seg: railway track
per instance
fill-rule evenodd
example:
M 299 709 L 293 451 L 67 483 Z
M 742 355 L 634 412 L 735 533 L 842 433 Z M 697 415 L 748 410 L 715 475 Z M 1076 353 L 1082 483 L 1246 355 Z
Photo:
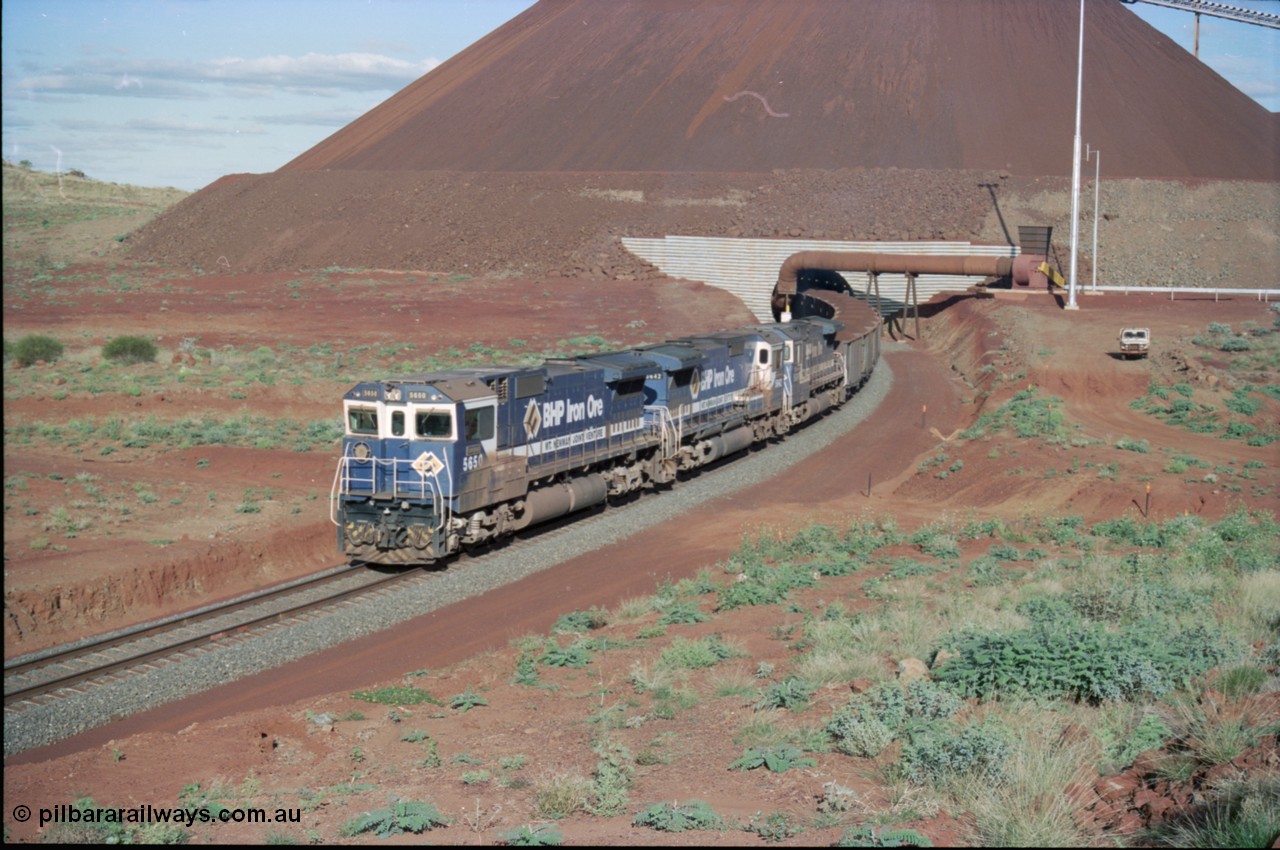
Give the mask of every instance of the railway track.
M 61 698 L 76 696 L 124 677 L 142 674 L 195 655 L 241 643 L 275 629 L 322 615 L 325 609 L 366 598 L 401 581 L 429 578 L 433 573 L 415 569 L 384 573 L 348 564 L 263 591 L 115 633 L 98 640 L 70 645 L 7 662 L 4 667 L 4 704 L 7 717 Z M 499 547 L 500 552 L 517 552 L 563 533 L 580 519 L 574 515 L 549 522 Z M 449 563 L 456 568 L 494 556 L 494 550 L 486 548 L 452 557 Z
M 22 711 L 46 701 L 82 692 L 98 683 L 151 670 L 190 654 L 211 651 L 324 609 L 422 573 L 418 571 L 384 574 L 348 564 L 270 589 L 107 636 L 103 639 L 77 644 L 4 664 L 4 702 L 6 714 Z

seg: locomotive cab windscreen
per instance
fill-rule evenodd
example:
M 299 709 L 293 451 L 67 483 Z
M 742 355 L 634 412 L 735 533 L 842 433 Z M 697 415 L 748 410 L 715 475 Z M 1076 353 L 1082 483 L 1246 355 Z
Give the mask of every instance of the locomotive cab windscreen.
M 454 419 L 454 411 L 452 406 L 433 406 L 429 407 L 414 407 L 415 434 L 416 438 L 440 441 L 453 441 L 455 432 Z
M 379 432 L 377 408 L 363 405 L 349 405 L 347 412 L 347 436 L 377 436 Z

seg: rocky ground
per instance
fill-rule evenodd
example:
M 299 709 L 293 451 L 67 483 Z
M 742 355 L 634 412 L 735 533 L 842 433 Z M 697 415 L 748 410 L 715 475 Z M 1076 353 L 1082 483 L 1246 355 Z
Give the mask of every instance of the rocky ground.
M 775 172 L 768 174 L 528 174 L 510 173 L 288 172 L 224 177 L 129 238 L 130 257 L 213 273 L 292 271 L 333 267 L 437 270 L 483 276 L 633 280 L 654 275 L 654 270 L 624 250 L 619 237 L 679 235 L 860 240 L 966 239 L 987 244 L 1018 244 L 1020 226 L 1053 226 L 1052 264 L 1065 274 L 1070 266 L 1070 180 L 981 171 L 933 171 L 891 168 Z M 1261 288 L 1274 285 L 1280 250 L 1280 183 L 1203 181 L 1103 180 L 1099 197 L 1097 281 L 1101 284 Z M 1080 281 L 1093 281 L 1093 181 L 1085 181 L 1080 206 L 1088 213 L 1080 233 Z M 298 198 L 307 198 L 306 222 L 282 229 L 276 222 L 290 220 Z

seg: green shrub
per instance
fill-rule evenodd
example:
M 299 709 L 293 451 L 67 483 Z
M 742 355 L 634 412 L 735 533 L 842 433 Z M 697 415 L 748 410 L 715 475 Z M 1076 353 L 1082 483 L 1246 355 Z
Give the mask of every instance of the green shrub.
M 784 812 L 776 811 L 761 819 L 758 813 L 743 829 L 758 835 L 766 842 L 782 842 L 804 831 L 804 827 L 797 823 L 793 823 L 790 817 Z
M 583 641 L 579 640 L 566 647 L 561 647 L 555 639 L 549 639 L 539 660 L 543 665 L 554 667 L 567 667 L 580 668 L 585 667 L 590 663 L 592 656 L 589 646 Z
M 551 824 L 543 824 L 533 827 L 525 825 L 509 831 L 501 835 L 499 843 L 509 846 L 560 846 L 564 840 L 563 835 L 558 828 Z
M 1062 517 L 1051 517 L 1043 520 L 1043 531 L 1040 536 L 1041 542 L 1052 542 L 1060 546 L 1078 545 L 1081 540 L 1083 518 L 1079 516 L 1066 516 Z
M 449 704 L 451 708 L 464 712 L 478 706 L 488 706 L 487 700 L 468 687 L 464 692 L 452 697 Z
M 843 537 L 842 543 L 849 556 L 866 557 L 882 547 L 899 544 L 903 538 L 897 528 L 896 521 L 891 517 L 874 521 L 860 519 L 853 521 Z
M 791 711 L 800 711 L 807 707 L 815 691 L 815 686 L 795 677 L 789 677 L 782 681 L 772 685 L 765 689 L 760 698 L 754 706 L 756 711 L 776 708 L 781 708 Z
M 975 586 L 984 587 L 998 586 L 1012 580 L 1016 573 L 1001 566 L 998 560 L 988 555 L 972 560 L 966 570 L 967 577 Z
M 1098 736 L 1103 739 L 1104 768 L 1118 770 L 1128 767 L 1142 753 L 1160 746 L 1174 734 L 1158 715 L 1145 713 L 1132 729 L 1122 730 L 1117 734 L 1113 732 L 1101 731 Z
M 102 355 L 105 359 L 125 365 L 148 362 L 154 362 L 157 354 L 157 347 L 149 340 L 141 337 L 131 336 L 122 336 L 111 340 L 102 348 Z
M 995 782 L 1003 778 L 1006 764 L 1011 754 L 1011 749 L 1003 733 L 991 726 L 968 726 L 956 732 L 952 727 L 934 725 L 926 727 L 912 736 L 903 749 L 899 767 L 903 777 L 914 784 L 942 785 L 954 778 L 972 776 L 988 781 Z
M 1023 556 L 1021 550 L 1009 544 L 1000 543 L 991 545 L 988 551 L 988 555 L 992 558 L 999 561 L 1017 561 L 1021 560 Z
M 861 563 L 853 557 L 828 560 L 815 561 L 810 565 L 816 572 L 825 577 L 836 577 L 845 576 L 857 571 Z
M 729 610 L 746 605 L 753 606 L 775 604 L 787 598 L 792 589 L 810 587 L 817 583 L 812 570 L 808 565 L 785 563 L 772 567 L 761 564 L 747 565 L 739 575 L 727 585 L 718 589 L 716 610 Z
M 818 524 L 812 524 L 797 532 L 791 539 L 788 546 L 789 556 L 799 558 L 821 556 L 827 556 L 840 551 L 841 545 L 835 530 L 829 526 Z
M 1217 346 L 1221 351 L 1228 352 L 1237 352 L 1250 350 L 1252 346 L 1249 340 L 1244 337 L 1236 336 L 1224 340 Z
M 433 804 L 413 801 L 400 801 L 389 806 L 368 812 L 349 821 L 342 829 L 342 834 L 350 836 L 371 832 L 382 838 L 407 832 L 417 834 L 441 826 L 447 826 L 449 822 Z
M 1202 520 L 1193 516 L 1175 516 L 1161 523 L 1140 522 L 1128 516 L 1119 519 L 1100 522 L 1092 527 L 1092 533 L 1096 536 L 1104 537 L 1113 542 L 1124 545 L 1153 548 L 1171 548 L 1183 545 L 1206 528 Z
M 112 845 L 125 844 L 184 844 L 190 840 L 191 834 L 179 825 L 161 822 L 124 823 L 113 817 L 119 810 L 112 808 L 98 808 L 92 798 L 80 797 L 69 807 L 79 815 L 75 821 L 63 821 L 54 823 L 42 837 L 43 843 Z M 216 813 L 216 809 L 223 808 L 216 804 L 205 802 L 199 808 L 208 808 Z M 9 827 L 5 825 L 5 844 L 9 843 Z
M 942 567 L 903 557 L 894 559 L 885 577 L 894 580 L 917 576 L 931 575 L 941 571 Z
M 709 668 L 737 654 L 732 648 L 723 643 L 717 634 L 695 640 L 690 640 L 680 637 L 674 638 L 671 645 L 660 654 L 659 666 L 669 669 L 694 669 Z
M 710 616 L 702 611 L 696 603 L 690 602 L 676 602 L 669 606 L 657 623 L 664 625 L 690 624 L 710 621 Z
M 560 616 L 551 628 L 552 633 L 563 634 L 585 633 L 590 630 L 598 629 L 608 625 L 608 615 L 606 611 L 596 606 L 586 611 L 578 610 Z
M 708 803 L 698 800 L 692 800 L 683 804 L 669 803 L 655 804 L 635 816 L 633 825 L 665 832 L 680 832 L 692 830 L 718 830 L 723 828 L 725 822 L 714 811 Z
M 1018 604 L 1015 609 L 1017 613 L 1023 616 L 1031 623 L 1037 625 L 1051 625 L 1075 620 L 1079 617 L 1076 609 L 1062 595 L 1031 597 Z
M 956 539 L 947 528 L 936 525 L 930 525 L 922 528 L 910 537 L 910 542 L 919 548 L 923 553 L 939 559 L 954 559 L 959 558 L 961 553 Z
M 586 807 L 590 813 L 604 817 L 616 816 L 624 811 L 629 801 L 629 789 L 634 776 L 634 760 L 628 749 L 618 744 L 598 743 L 594 749 L 599 758 L 594 771 L 589 802 Z
M 962 703 L 957 696 L 930 681 L 920 680 L 903 687 L 895 682 L 885 682 L 854 698 L 845 706 L 836 711 L 824 729 L 838 752 L 861 757 L 875 757 L 907 729 L 950 717 L 960 710 Z
M 1250 398 L 1248 390 L 1238 390 L 1233 393 L 1232 397 L 1226 399 L 1225 404 L 1228 410 L 1247 416 L 1252 416 L 1257 414 L 1260 408 L 1260 404 L 1257 400 Z
M 424 702 L 442 706 L 443 702 L 436 698 L 426 691 L 415 687 L 407 686 L 392 686 L 369 691 L 357 691 L 352 693 L 353 698 L 378 704 L 399 705 L 419 704 Z
M 1249 423 L 1237 421 L 1230 421 L 1222 436 L 1227 439 L 1243 439 L 1248 437 L 1256 432 L 1256 428 Z
M 816 767 L 816 760 L 803 756 L 801 751 L 794 747 L 784 745 L 773 747 L 754 747 L 746 749 L 741 757 L 730 764 L 729 769 L 744 771 L 764 767 L 772 772 L 781 773 L 795 767 Z
M 1051 441 L 1065 439 L 1067 435 L 1066 421 L 1062 413 L 1063 401 L 1055 397 L 1040 398 L 1033 387 L 1016 394 L 995 412 L 983 414 L 975 425 L 960 435 L 965 439 L 974 439 L 1009 428 L 1020 438 L 1037 438 Z
M 1205 609 L 1209 601 L 1202 594 L 1172 585 L 1161 577 L 1149 579 L 1131 579 L 1127 581 L 1122 577 L 1100 577 L 1093 581 L 1082 581 L 1066 596 L 1072 608 L 1086 618 L 1123 624 L 1133 624 L 1158 615 L 1172 615 L 1192 612 Z
M 13 345 L 12 349 L 8 354 L 15 365 L 22 367 L 30 366 L 38 362 L 50 363 L 59 360 L 63 353 L 63 345 L 55 339 L 47 336 L 34 334 L 22 337 Z
M 1225 517 L 1213 526 L 1213 530 L 1225 541 L 1229 543 L 1245 542 L 1259 536 L 1274 537 L 1280 533 L 1280 526 L 1272 516 L 1261 511 L 1251 514 L 1243 509 L 1239 509 Z
M 959 711 L 963 704 L 959 697 L 929 680 L 919 680 L 909 684 L 906 689 L 904 704 L 907 718 L 913 718 L 927 721 L 942 720 L 952 717 Z
M 835 845 L 839 847 L 881 847 L 888 848 L 909 846 L 914 847 L 933 847 L 931 840 L 912 829 L 883 829 L 864 825 L 847 829 Z
M 1230 648 L 1221 634 L 1203 624 L 1179 629 L 1164 621 L 1145 621 L 1119 633 L 1110 633 L 1097 624 L 1071 622 L 1036 626 L 1011 632 L 963 632 L 953 640 L 956 656 L 933 672 L 935 681 L 963 695 L 990 698 L 1009 695 L 1064 696 L 1093 703 L 1162 695 L 1174 688 L 1188 684 L 1193 676 L 1208 670 L 1228 656 Z
M 896 732 L 874 717 L 865 715 L 855 710 L 841 709 L 824 728 L 833 740 L 835 749 L 839 752 L 857 757 L 872 758 L 876 756 L 892 743 Z

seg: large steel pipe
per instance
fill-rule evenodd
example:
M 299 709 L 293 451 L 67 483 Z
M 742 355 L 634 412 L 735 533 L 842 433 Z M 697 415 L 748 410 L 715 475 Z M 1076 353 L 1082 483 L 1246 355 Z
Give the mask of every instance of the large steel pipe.
M 515 530 L 520 530 L 532 525 L 604 502 L 607 494 L 607 483 L 600 475 L 586 475 L 567 482 L 544 487 L 529 493 L 525 500 L 524 513 L 515 525 Z
M 775 290 L 776 295 L 794 295 L 797 291 L 797 280 L 799 272 L 804 269 L 877 273 L 920 274 L 1014 277 L 1020 272 L 1028 276 L 1019 282 L 1029 282 L 1030 278 L 1027 269 L 1032 259 L 1043 260 L 1028 256 L 1015 258 L 960 255 L 907 255 L 860 252 L 806 251 L 790 255 L 782 264 Z

